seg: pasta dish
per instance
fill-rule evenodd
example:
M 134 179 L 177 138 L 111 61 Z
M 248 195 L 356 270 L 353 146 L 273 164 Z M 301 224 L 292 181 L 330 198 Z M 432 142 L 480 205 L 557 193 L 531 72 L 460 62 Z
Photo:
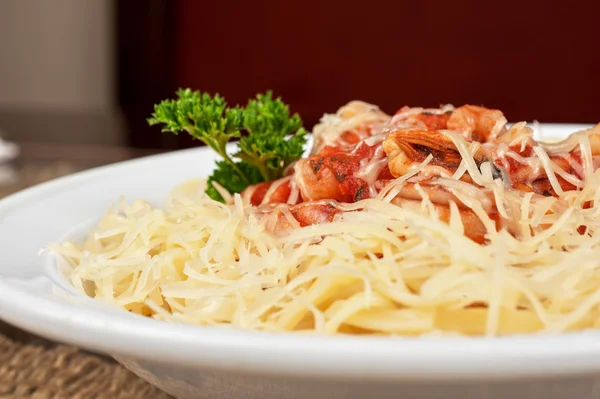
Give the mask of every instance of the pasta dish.
M 405 107 L 390 116 L 371 104 L 353 100 L 312 128 L 313 144 L 305 157 L 297 149 L 307 140 L 293 116 L 281 123 L 274 121 L 275 108 L 269 108 L 269 118 L 260 119 L 272 98 L 268 95 L 242 109 L 218 108 L 219 125 L 191 115 L 203 108 L 202 118 L 209 119 L 206 101 L 215 99 L 187 91 L 171 102 L 169 110 L 158 108 L 152 123 L 163 123 L 168 131 L 227 133 L 240 148 L 238 154 L 224 153 L 212 177 L 183 182 L 170 193 L 163 207 L 157 208 L 144 201 L 122 202 L 110 209 L 84 242 L 51 244 L 66 278 L 74 287 L 101 302 L 155 319 L 204 325 L 222 325 L 259 330 L 333 334 L 406 335 L 502 335 L 539 332 L 554 333 L 600 327 L 600 125 L 573 134 L 559 142 L 536 142 L 531 128 L 524 122 L 509 125 L 502 111 L 469 105 L 433 109 Z M 222 149 L 220 137 L 197 133 L 212 149 Z M 282 142 L 271 142 L 259 133 L 277 128 Z M 187 108 L 182 101 L 187 94 L 196 108 Z

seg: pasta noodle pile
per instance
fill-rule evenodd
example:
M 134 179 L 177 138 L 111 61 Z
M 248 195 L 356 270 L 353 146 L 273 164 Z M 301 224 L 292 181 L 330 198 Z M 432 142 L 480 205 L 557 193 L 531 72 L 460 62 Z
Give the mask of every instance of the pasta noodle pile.
M 438 179 L 477 215 L 488 230 L 486 242 L 480 245 L 467 237 L 456 203 L 450 203 L 449 223 L 439 220 L 425 192 L 418 208 L 395 205 L 393 199 L 404 183 L 419 170 L 389 184 L 377 197 L 339 206 L 341 210 L 330 223 L 295 228 L 285 234 L 273 234 L 266 226 L 269 221 L 235 194 L 226 205 L 205 196 L 206 180 L 195 180 L 180 185 L 169 196 L 164 209 L 156 209 L 145 201 L 123 202 L 108 212 L 83 244 L 66 242 L 49 246 L 57 253 L 66 279 L 79 290 L 104 303 L 155 319 L 205 325 L 223 325 L 268 331 L 289 331 L 329 334 L 421 335 L 442 334 L 481 335 L 491 336 L 537 332 L 557 333 L 600 326 L 600 171 L 593 172 L 589 161 L 585 164 L 585 185 L 574 191 L 557 190 L 558 198 L 511 191 L 493 178 L 488 164 L 475 169 L 467 144 L 454 137 L 465 160 L 462 171 L 468 170 L 477 182 L 491 190 L 499 213 L 514 221 L 520 236 L 498 229 L 465 184 L 451 178 Z M 538 155 L 552 182 L 556 180 L 554 169 L 540 147 Z

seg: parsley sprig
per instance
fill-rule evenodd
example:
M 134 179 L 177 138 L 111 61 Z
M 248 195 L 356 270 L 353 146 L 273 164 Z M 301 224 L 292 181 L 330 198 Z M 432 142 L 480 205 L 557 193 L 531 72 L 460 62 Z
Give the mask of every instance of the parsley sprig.
M 244 107 L 229 107 L 225 99 L 217 94 L 213 96 L 188 89 L 177 90 L 177 98 L 165 100 L 155 106 L 154 112 L 148 120 L 149 125 L 162 124 L 162 131 L 177 134 L 185 132 L 202 141 L 220 155 L 223 160 L 217 161 L 217 167 L 209 178 L 207 193 L 213 200 L 224 200 L 210 182 L 216 182 L 232 193 L 239 193 L 250 185 L 275 180 L 283 176 L 285 168 L 302 156 L 306 139 L 306 131 L 298 114 L 290 115 L 289 107 L 278 98 L 274 99 L 271 92 L 258 95 Z M 237 139 L 237 149 L 231 153 L 227 151 L 227 143 Z

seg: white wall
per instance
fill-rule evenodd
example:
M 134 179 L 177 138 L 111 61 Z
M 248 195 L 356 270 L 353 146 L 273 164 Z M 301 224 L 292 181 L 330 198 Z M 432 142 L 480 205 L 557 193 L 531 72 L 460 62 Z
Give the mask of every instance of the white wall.
M 110 107 L 114 95 L 113 80 L 112 21 L 111 2 L 104 0 L 1 0 L 0 5 L 0 107 L 28 107 L 93 109 Z
M 113 29 L 114 20 L 112 2 L 108 0 L 0 0 L 0 115 L 0 122 L 10 135 L 9 126 L 15 134 L 35 138 L 35 126 L 29 126 L 22 116 L 39 114 L 48 115 L 57 120 L 58 125 L 71 114 L 98 116 L 112 114 L 115 110 L 115 83 Z M 91 130 L 76 139 L 92 140 L 103 132 Z M 56 131 L 65 130 L 63 126 L 54 126 Z

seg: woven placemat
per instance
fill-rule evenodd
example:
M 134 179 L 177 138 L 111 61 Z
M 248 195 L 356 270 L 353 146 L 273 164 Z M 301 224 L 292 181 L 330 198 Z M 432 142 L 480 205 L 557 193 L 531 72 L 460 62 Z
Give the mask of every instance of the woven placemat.
M 24 342 L 2 333 L 0 337 L 0 399 L 167 399 L 171 397 L 144 381 L 111 359 L 85 352 L 77 348 L 53 343 L 31 336 Z

